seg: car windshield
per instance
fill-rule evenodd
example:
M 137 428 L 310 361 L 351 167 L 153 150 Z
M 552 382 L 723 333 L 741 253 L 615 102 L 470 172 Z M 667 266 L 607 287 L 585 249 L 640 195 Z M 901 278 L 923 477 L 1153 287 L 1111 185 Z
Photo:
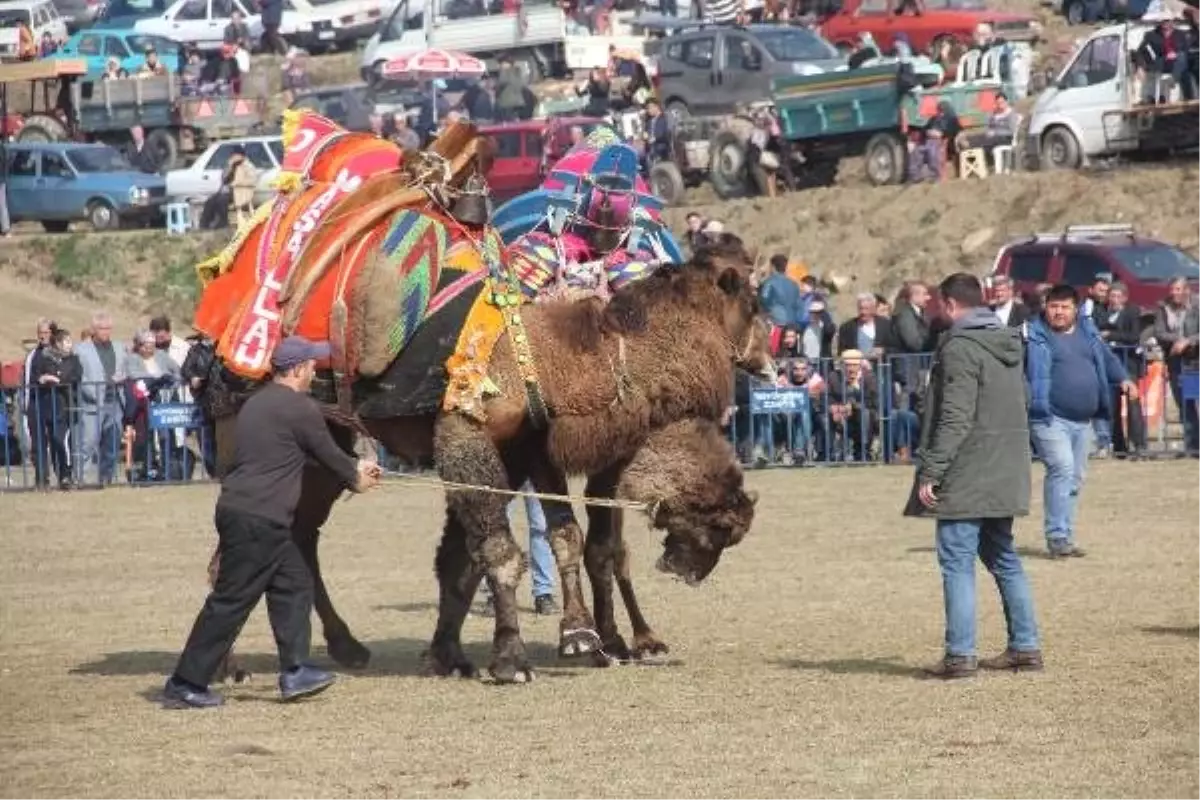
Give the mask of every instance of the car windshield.
M 794 28 L 757 33 L 758 39 L 774 59 L 785 62 L 825 60 L 837 58 L 838 54 L 833 46 L 820 37 L 808 31 Z
M 109 19 L 127 16 L 144 16 L 164 13 L 170 4 L 167 0 L 110 0 L 105 7 L 104 16 Z
M 1179 248 L 1162 244 L 1139 244 L 1115 247 L 1113 253 L 1122 265 L 1140 280 L 1149 283 L 1168 283 L 1173 277 L 1182 276 L 1193 282 L 1200 277 L 1200 265 L 1195 258 Z
M 144 53 L 148 46 L 152 46 L 159 56 L 179 54 L 179 43 L 161 37 L 138 34 L 127 36 L 126 40 L 133 52 L 138 53 Z
M 29 25 L 30 16 L 28 11 L 23 9 L 9 9 L 7 10 L 0 10 L 0 28 L 14 28 L 23 23 Z
M 111 147 L 90 147 L 72 151 L 67 154 L 69 159 L 79 173 L 106 173 L 135 171 L 121 152 Z

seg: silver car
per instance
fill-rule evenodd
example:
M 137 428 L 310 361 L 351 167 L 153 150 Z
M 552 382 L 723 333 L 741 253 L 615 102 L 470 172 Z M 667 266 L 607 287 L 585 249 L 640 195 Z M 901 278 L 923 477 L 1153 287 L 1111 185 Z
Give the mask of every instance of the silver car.
M 658 93 L 668 111 L 678 118 L 693 115 L 731 114 L 738 107 L 770 97 L 772 79 L 779 76 L 815 74 L 844 67 L 846 62 L 830 43 L 806 28 L 788 25 L 756 24 L 745 26 L 726 26 L 700 24 L 647 45 L 657 65 Z

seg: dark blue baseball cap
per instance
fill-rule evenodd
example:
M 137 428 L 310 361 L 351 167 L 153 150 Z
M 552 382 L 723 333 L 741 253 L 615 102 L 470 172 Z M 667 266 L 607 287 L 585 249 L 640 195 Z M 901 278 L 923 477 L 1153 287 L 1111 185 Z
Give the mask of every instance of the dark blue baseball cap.
M 321 360 L 329 357 L 331 353 L 331 348 L 328 342 L 315 342 L 299 336 L 288 336 L 274 350 L 270 359 L 274 370 L 286 370 L 310 360 Z

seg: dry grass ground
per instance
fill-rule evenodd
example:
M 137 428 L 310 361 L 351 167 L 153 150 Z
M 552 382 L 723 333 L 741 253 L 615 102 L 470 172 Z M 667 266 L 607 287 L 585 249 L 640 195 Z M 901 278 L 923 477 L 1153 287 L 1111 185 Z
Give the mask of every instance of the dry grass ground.
M 263 611 L 256 610 L 240 641 L 256 675 L 250 685 L 228 689 L 229 704 L 219 712 L 167 712 L 152 702 L 205 595 L 204 568 L 210 549 L 213 488 L 82 492 L 67 496 L 0 496 L 0 611 L 0 794 L 7 796 L 749 796 L 1197 796 L 1197 474 L 1194 462 L 1105 464 L 1095 464 L 1080 524 L 1091 557 L 1066 563 L 1042 559 L 1037 516 L 1019 525 L 1050 666 L 1042 675 L 987 675 L 953 686 L 916 680 L 915 669 L 939 656 L 943 612 L 929 524 L 899 518 L 909 475 L 900 469 L 758 472 L 749 480 L 763 495 L 752 536 L 728 555 L 709 584 L 693 591 L 652 572 L 658 544 L 639 521 L 629 532 L 645 608 L 673 649 L 670 665 L 594 670 L 555 662 L 556 619 L 525 617 L 525 631 L 541 673 L 532 687 L 506 687 L 416 677 L 418 657 L 434 625 L 432 570 L 440 497 L 429 489 L 394 486 L 338 506 L 323 551 L 336 600 L 376 657 L 368 672 L 346 676 L 323 698 L 289 707 L 275 703 L 273 645 Z M 1003 645 L 1003 623 L 991 583 L 981 574 L 981 647 L 988 652 Z M 491 620 L 471 617 L 464 635 L 476 660 L 485 660 Z

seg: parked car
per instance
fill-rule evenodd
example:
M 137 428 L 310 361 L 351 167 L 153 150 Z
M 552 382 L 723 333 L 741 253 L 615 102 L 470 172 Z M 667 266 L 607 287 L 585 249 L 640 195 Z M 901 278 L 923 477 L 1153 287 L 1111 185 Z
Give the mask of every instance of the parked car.
M 1110 0 L 1098 5 L 1093 12 L 1099 15 L 1096 21 L 1103 20 L 1136 20 L 1141 18 L 1151 6 L 1154 0 Z M 1088 13 L 1087 0 L 1042 0 L 1042 5 L 1050 8 L 1063 16 L 1070 25 L 1075 26 L 1085 24 Z
M 262 136 L 234 139 L 212 144 L 186 169 L 172 170 L 166 174 L 166 191 L 169 198 L 186 200 L 193 203 L 201 203 L 220 189 L 224 169 L 239 146 L 245 149 L 246 157 L 258 172 L 259 178 L 254 200 L 255 205 L 265 202 L 274 194 L 271 184 L 278 174 L 280 164 L 283 158 L 283 148 L 280 136 Z
M 56 9 L 65 22 L 70 34 L 93 24 L 97 18 L 103 6 L 102 0 L 53 0 Z
M 784 25 L 758 24 L 741 27 L 702 25 L 647 44 L 647 55 L 652 57 L 657 69 L 657 94 L 675 117 L 732 113 L 740 106 L 761 100 L 770 94 L 773 79 L 780 76 L 816 74 L 843 68 L 846 62 L 830 43 L 806 28 Z
M 401 87 L 392 83 L 384 82 L 376 85 L 358 83 L 318 87 L 299 93 L 289 108 L 296 110 L 311 110 L 351 130 L 363 131 L 369 128 L 369 116 L 372 111 L 391 112 L 401 109 L 408 110 L 420 106 L 424 101 L 422 94 L 415 88 Z
M 971 45 L 976 27 L 981 23 L 989 24 L 997 36 L 1009 42 L 1030 42 L 1037 38 L 1041 30 L 1033 15 L 1025 13 L 1006 12 L 990 9 L 984 0 L 914 0 L 920 13 L 896 13 L 897 0 L 845 0 L 838 12 L 824 19 L 820 27 L 823 36 L 844 52 L 855 49 L 862 34 L 869 33 L 884 52 L 892 52 L 896 35 L 902 33 L 906 35 L 914 52 L 936 54 L 942 42 L 947 41 L 963 46 Z
M 67 22 L 59 14 L 51 0 L 3 0 L 0 4 L 0 61 L 8 61 L 17 60 L 20 55 L 20 44 L 19 25 L 25 25 L 31 33 L 34 47 L 39 46 L 44 35 L 48 33 L 55 42 L 68 38 Z
M 53 57 L 57 58 L 85 60 L 87 67 L 87 79 L 99 79 L 104 73 L 109 59 L 116 58 L 124 70 L 132 76 L 145 65 L 145 52 L 150 46 L 155 49 L 158 59 L 170 73 L 178 73 L 182 56 L 179 44 L 171 40 L 138 32 L 134 30 L 112 28 L 101 30 L 87 30 L 74 33 Z
M 161 12 L 146 15 L 145 10 L 158 7 L 158 0 L 152 0 L 144 6 L 134 4 L 134 0 L 128 0 L 127 5 L 134 13 L 133 17 L 117 16 L 107 12 L 101 22 L 96 23 L 97 28 L 133 29 L 142 34 L 167 38 L 182 43 L 193 43 L 202 50 L 220 50 L 226 27 L 235 10 L 242 13 L 252 41 L 258 41 L 263 34 L 263 20 L 239 0 L 176 0 Z
M 319 52 L 339 47 L 352 48 L 359 42 L 370 38 L 378 29 L 385 10 L 379 0 L 285 0 L 284 28 L 289 28 L 287 16 L 294 15 L 307 21 L 310 26 L 302 33 L 298 32 L 293 35 L 283 34 L 294 43 L 312 52 Z
M 578 125 L 586 135 L 603 120 L 589 117 L 558 117 L 553 118 L 480 126 L 480 133 L 490 139 L 493 147 L 493 162 L 486 176 L 491 195 L 499 203 L 536 188 L 540 185 L 547 171 L 570 148 L 570 129 Z
M 1018 293 L 1034 292 L 1041 283 L 1065 283 L 1077 288 L 1082 296 L 1100 273 L 1107 273 L 1129 287 L 1129 302 L 1149 313 L 1168 296 L 1169 282 L 1175 276 L 1187 277 L 1195 294 L 1200 288 L 1200 265 L 1192 254 L 1170 244 L 1137 235 L 1133 227 L 1126 225 L 1067 226 L 1061 234 L 1043 233 L 1006 244 L 998 253 L 991 275 L 1008 275 Z
M 160 218 L 166 198 L 166 184 L 161 176 L 139 172 L 132 167 L 120 151 L 105 145 L 64 143 L 18 144 L 7 146 L 8 168 L 7 190 L 9 214 L 14 221 L 38 221 L 50 232 L 64 232 L 72 221 L 85 220 L 96 230 L 116 229 L 125 221 L 151 222 Z

